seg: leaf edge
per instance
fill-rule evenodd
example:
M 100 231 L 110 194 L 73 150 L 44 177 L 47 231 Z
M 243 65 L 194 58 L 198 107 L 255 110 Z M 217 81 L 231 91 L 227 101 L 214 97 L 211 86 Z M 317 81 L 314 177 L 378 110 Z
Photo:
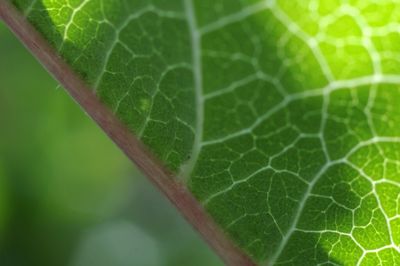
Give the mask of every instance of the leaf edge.
M 23 44 L 36 58 L 42 65 L 66 90 L 73 99 L 125 154 L 169 200 L 179 211 L 184 218 L 196 229 L 205 240 L 227 265 L 240 265 L 247 266 L 256 265 L 254 261 L 234 244 L 219 227 L 183 183 L 164 167 L 162 163 L 154 157 L 145 145 L 104 105 L 90 88 L 64 61 L 42 36 L 8 0 L 0 0 L 0 18 Z

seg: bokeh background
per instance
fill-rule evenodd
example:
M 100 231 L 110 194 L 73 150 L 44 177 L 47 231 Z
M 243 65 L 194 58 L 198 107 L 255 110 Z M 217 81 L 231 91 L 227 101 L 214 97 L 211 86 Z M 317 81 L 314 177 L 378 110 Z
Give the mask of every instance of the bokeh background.
M 0 266 L 94 266 L 209 265 L 222 265 L 217 257 L 165 198 L 138 172 L 134 166 L 52 78 L 4 25 L 0 23 Z

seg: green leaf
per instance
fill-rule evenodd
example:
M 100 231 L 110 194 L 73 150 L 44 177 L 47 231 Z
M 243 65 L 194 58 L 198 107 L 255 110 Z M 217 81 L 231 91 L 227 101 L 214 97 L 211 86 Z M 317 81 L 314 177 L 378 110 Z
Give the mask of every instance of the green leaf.
M 346 265 L 400 265 L 400 107 L 400 48 L 399 44 L 400 2 L 385 0 L 333 1 L 311 0 L 241 0 L 168 0 L 109 0 L 12 0 L 13 4 L 19 9 L 80 77 L 93 88 L 99 98 L 189 189 L 227 235 L 258 264 L 294 265 L 341 264 Z
M 3 239 L 4 233 L 4 228 L 8 221 L 7 221 L 9 217 L 9 205 L 8 207 L 9 199 L 9 194 L 7 188 L 8 188 L 8 184 L 6 181 L 6 176 L 4 172 L 4 169 L 2 164 L 0 164 L 0 235 L 1 239 Z M 2 245 L 1 241 L 0 240 L 0 245 Z

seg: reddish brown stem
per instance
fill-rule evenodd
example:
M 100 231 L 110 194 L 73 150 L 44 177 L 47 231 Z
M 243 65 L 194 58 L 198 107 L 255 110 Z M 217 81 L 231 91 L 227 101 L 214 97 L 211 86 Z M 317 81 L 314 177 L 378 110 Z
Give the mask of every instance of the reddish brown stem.
M 92 118 L 123 151 L 147 176 L 167 197 L 180 211 L 187 221 L 193 225 L 200 233 L 213 249 L 217 252 L 224 262 L 230 265 L 254 265 L 251 259 L 247 256 L 229 240 L 190 192 L 185 185 L 180 182 L 156 159 L 151 154 L 147 149 L 113 114 L 107 107 L 100 102 L 98 98 L 89 87 L 74 72 L 48 43 L 14 6 L 6 0 L 0 0 L 0 17 L 24 44 L 37 58 L 52 75 L 66 88 L 68 92 L 75 100 Z

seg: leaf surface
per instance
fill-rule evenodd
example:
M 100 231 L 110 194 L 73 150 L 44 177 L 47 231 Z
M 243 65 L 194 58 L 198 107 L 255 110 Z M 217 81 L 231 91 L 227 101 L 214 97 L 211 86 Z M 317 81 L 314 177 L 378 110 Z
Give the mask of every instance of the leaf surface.
M 400 265 L 400 109 L 398 105 L 400 101 L 400 2 L 364 0 L 355 1 L 249 0 L 181 0 L 125 0 L 12 0 L 13 4 L 18 8 L 80 77 L 89 85 L 104 104 L 184 183 L 227 235 L 259 264 L 296 265 L 337 264 L 344 265 Z

